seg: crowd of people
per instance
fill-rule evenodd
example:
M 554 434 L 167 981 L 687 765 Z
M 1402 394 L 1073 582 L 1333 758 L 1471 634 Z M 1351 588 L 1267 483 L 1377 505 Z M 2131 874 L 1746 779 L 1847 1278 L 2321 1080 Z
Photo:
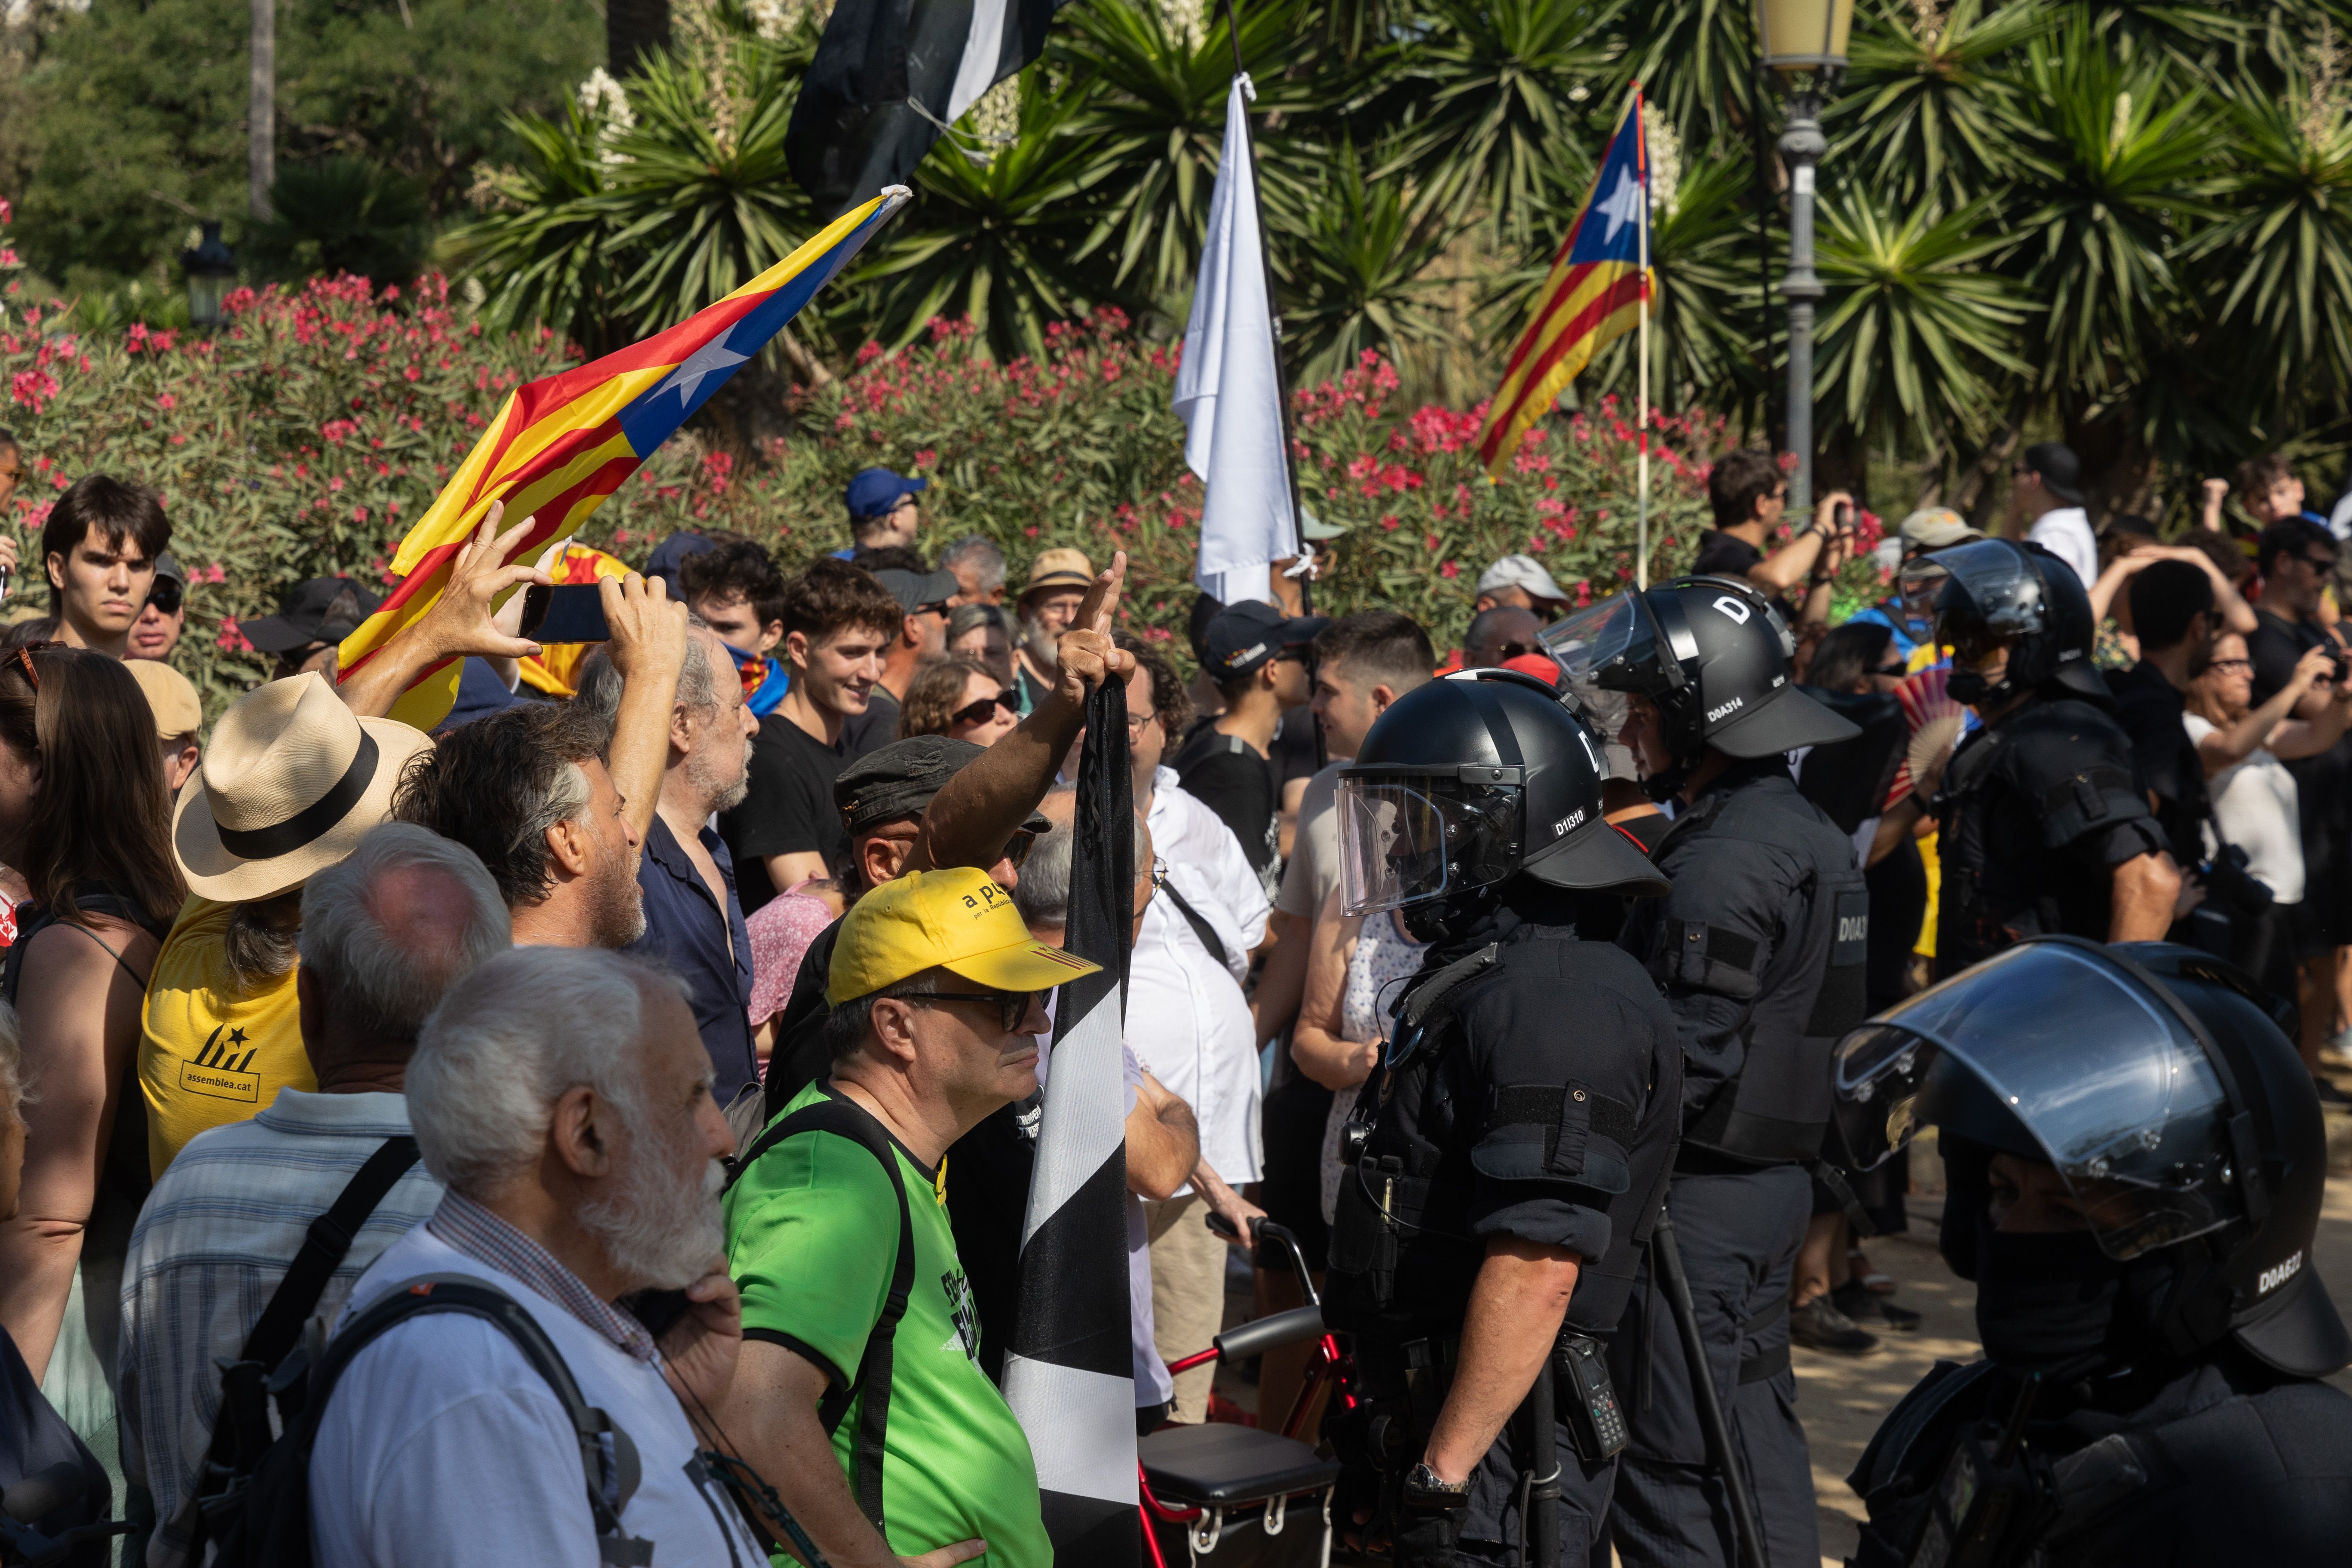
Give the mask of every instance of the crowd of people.
M 1125 686 L 1137 887 L 1125 996 L 1129 1310 L 1137 1432 L 1286 1411 L 1307 1374 L 1305 1346 L 1266 1351 L 1250 1412 L 1200 1365 L 1244 1273 L 1255 1317 L 1300 1305 L 1307 1280 L 1248 1264 L 1255 1222 L 1278 1221 L 1335 1290 L 1365 1268 L 1344 1242 L 1368 1084 L 1392 1058 L 1399 991 L 1466 950 L 1410 900 L 1367 899 L 1351 816 L 1384 715 L 1427 689 L 1556 692 L 1587 742 L 1611 873 L 1552 880 L 1526 920 L 1635 952 L 1647 970 L 1561 969 L 1559 994 L 1626 1017 L 1684 1086 L 1675 1221 L 1753 1452 L 1776 1564 L 1814 1530 L 1786 1345 L 1859 1356 L 1918 1324 L 1864 1243 L 1907 1224 L 1906 1160 L 1874 1164 L 1739 1152 L 1740 1052 L 1759 1052 L 1748 1000 L 1790 966 L 1851 976 L 1853 1023 L 2036 933 L 2179 942 L 2225 958 L 2299 1011 L 2298 1051 L 2322 1100 L 2352 1055 L 2352 700 L 2338 569 L 2352 500 L 2324 519 L 2277 458 L 2245 464 L 2178 542 L 2129 515 L 2092 527 L 2074 453 L 2051 444 L 2023 453 L 1994 535 L 1930 506 L 1887 536 L 1887 597 L 1832 626 L 1832 586 L 1858 546 L 1850 495 L 1786 529 L 1782 465 L 1740 450 L 1716 462 L 1686 639 L 1726 621 L 1780 637 L 1770 684 L 1677 728 L 1667 700 L 1571 657 L 1591 641 L 1540 561 L 1512 554 L 1481 574 L 1460 648 L 1397 612 L 1198 601 L 1187 663 L 1118 627 L 1126 564 L 1056 547 L 1019 563 L 977 535 L 929 551 L 922 479 L 871 468 L 845 490 L 846 546 L 802 563 L 729 532 L 676 534 L 638 571 L 576 545 L 530 561 L 494 512 L 431 610 L 346 680 L 336 648 L 382 602 L 353 578 L 301 581 L 244 632 L 275 668 L 214 719 L 173 664 L 190 587 L 154 491 L 90 474 L 57 496 L 30 567 L 47 610 L 0 629 L 0 1486 L 62 1465 L 79 1477 L 35 1529 L 121 1517 L 136 1529 L 123 1557 L 166 1568 L 266 1539 L 291 1484 L 320 1563 L 739 1562 L 789 1542 L 840 1563 L 1050 1563 L 1030 1444 L 1001 1396 L 1055 987 L 1096 966 L 1066 952 L 1077 769 L 1089 690 Z M 1815 926 L 1754 935 L 1689 900 L 1696 849 L 1754 780 L 1802 798 L 1823 881 L 1786 862 L 1739 864 Z M 1990 763 L 2030 682 L 2072 682 L 2126 749 L 2053 773 L 2027 815 L 1955 840 Z M 1618 1479 L 1621 1561 L 1727 1561 L 1692 1438 L 1678 1434 Z M 2056 634 L 1956 648 L 1945 633 L 1953 584 L 1984 597 L 1991 549 Z M 520 586 L 595 581 L 604 640 L 545 646 L 521 633 Z M 1681 1355 L 1646 1269 L 1630 1261 L 1585 1294 Z M 1979 914 L 1975 889 L 2040 857 L 2095 868 L 2090 902 L 2053 882 Z M 429 736 L 389 716 L 419 676 L 462 660 L 456 708 Z M 1533 1252 L 1600 1262 L 1633 1226 L 1526 1234 Z M 1792 681 L 1835 723 L 1739 731 Z M 1475 1562 L 1476 1531 L 1517 1531 L 1515 1503 L 1458 1513 L 1444 1549 Z M 1661 1115 L 1636 1074 L 1606 1135 L 1633 1150 Z M 310 1392 L 273 1424 L 269 1395 L 299 1364 Z M 254 1465 L 294 1443 L 293 1481 Z M 516 1312 L 434 1282 L 485 1284 Z

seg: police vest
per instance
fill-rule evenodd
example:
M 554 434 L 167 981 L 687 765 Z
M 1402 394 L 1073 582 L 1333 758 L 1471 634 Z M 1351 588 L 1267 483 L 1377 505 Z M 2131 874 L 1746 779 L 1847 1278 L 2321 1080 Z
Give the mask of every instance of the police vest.
M 2110 716 L 2089 701 L 2073 698 L 2039 699 L 1969 740 L 1955 753 L 1933 807 L 1938 819 L 1942 881 L 1937 928 L 1938 973 L 1950 974 L 2031 936 L 2061 932 L 2104 941 L 2109 931 L 2113 879 L 2106 870 L 2063 850 L 2078 839 L 2134 821 L 2145 822 L 2148 848 L 2160 847 L 2160 837 L 2137 784 L 2128 738 Z
M 1359 1148 L 1343 1169 L 1331 1237 L 1324 1316 L 1333 1327 L 1390 1340 L 1457 1332 L 1486 1245 L 1470 1228 L 1475 1187 L 1480 1181 L 1521 1182 L 1609 1216 L 1608 1251 L 1582 1263 L 1564 1325 L 1579 1333 L 1608 1334 L 1622 1316 L 1638 1252 L 1656 1217 L 1670 1173 L 1681 1092 L 1680 1050 L 1662 1018 L 1652 1040 L 1594 1042 L 1591 1021 L 1558 1016 L 1563 966 L 1589 975 L 1596 952 L 1622 963 L 1614 951 L 1541 933 L 1480 951 L 1415 979 L 1394 1010 L 1392 1067 L 1377 1068 L 1361 1089 L 1351 1125 Z M 1486 1082 L 1468 1062 L 1467 1027 L 1526 1027 L 1544 1018 L 1560 1043 L 1546 1082 Z M 1640 1049 L 1646 1098 L 1633 1102 L 1580 1081 L 1577 1064 L 1596 1049 Z
M 1865 1017 L 1868 892 L 1851 842 L 1783 773 L 1769 773 L 1703 797 L 1675 821 L 1654 856 L 1674 881 L 1674 891 L 1648 908 L 1656 921 L 1648 952 L 1648 966 L 1689 1030 L 1739 1038 L 1742 1064 L 1685 1120 L 1685 1143 L 1759 1165 L 1818 1158 L 1832 1110 L 1829 1059 L 1838 1040 Z

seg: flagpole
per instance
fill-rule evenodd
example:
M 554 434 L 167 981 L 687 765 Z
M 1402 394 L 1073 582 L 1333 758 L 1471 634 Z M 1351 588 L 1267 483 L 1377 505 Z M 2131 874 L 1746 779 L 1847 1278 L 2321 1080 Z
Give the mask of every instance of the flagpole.
M 1652 172 L 1646 157 L 1646 127 L 1641 123 L 1643 103 L 1638 81 L 1633 88 L 1642 192 L 1638 216 L 1638 273 L 1640 287 L 1637 352 L 1638 412 L 1637 591 L 1646 591 L 1648 572 L 1648 522 L 1650 498 L 1649 441 L 1651 279 L 1649 250 Z
M 1304 548 L 1304 513 L 1294 451 L 1292 411 L 1283 353 L 1283 335 L 1267 241 L 1268 233 L 1258 177 L 1254 122 L 1245 109 L 1243 119 L 1249 165 L 1250 180 L 1270 326 L 1282 431 L 1282 453 L 1292 512 L 1295 540 Z M 1234 0 L 1223 0 L 1236 79 L 1246 78 L 1239 38 Z M 1311 579 L 1304 574 L 1297 579 L 1302 614 L 1311 614 Z M 1244 89 L 1244 99 L 1254 102 L 1254 91 Z

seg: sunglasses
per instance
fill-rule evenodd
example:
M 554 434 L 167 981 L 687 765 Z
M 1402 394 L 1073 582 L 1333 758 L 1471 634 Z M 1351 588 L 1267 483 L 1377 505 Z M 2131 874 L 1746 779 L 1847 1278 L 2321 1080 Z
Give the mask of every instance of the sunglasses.
M 1906 664 L 1899 661 L 1877 668 L 1872 673 L 1876 676 L 1895 679 L 1904 679 L 1908 673 Z
M 1026 829 L 1016 830 L 1008 841 L 1000 858 L 1008 862 L 1017 870 L 1024 866 L 1037 836 Z
M 976 725 L 989 721 L 998 709 L 1018 717 L 1018 693 L 1012 690 L 1000 690 L 995 696 L 976 700 L 950 713 L 950 718 L 952 722 Z
M 2326 557 L 2298 556 L 2315 572 L 2324 574 L 2333 571 L 2336 563 L 2336 558 L 2333 555 Z
M 184 602 L 184 590 L 182 584 L 175 580 L 159 576 L 153 580 L 148 605 L 166 616 L 178 613 Z
M 1530 655 L 1540 651 L 1539 645 L 1527 643 L 1515 640 L 1507 640 L 1496 646 L 1494 650 L 1499 660 L 1506 661 L 1511 658 Z
M 15 661 L 37 692 L 40 685 L 39 676 L 31 656 L 35 653 L 68 647 L 68 644 L 57 640 L 48 640 L 21 646 L 15 650 Z
M 938 993 L 929 995 L 908 997 L 908 1001 L 919 1005 L 944 1002 L 991 1004 L 996 1006 L 1002 1029 L 1007 1034 L 1015 1033 L 1026 1016 L 1034 1000 L 1034 994 L 990 991 L 969 993 Z

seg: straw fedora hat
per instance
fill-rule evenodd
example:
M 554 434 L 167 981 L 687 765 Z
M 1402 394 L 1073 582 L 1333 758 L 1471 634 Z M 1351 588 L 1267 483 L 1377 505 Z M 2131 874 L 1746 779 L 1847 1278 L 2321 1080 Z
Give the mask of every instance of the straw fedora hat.
M 265 684 L 232 705 L 217 721 L 198 770 L 182 788 L 174 811 L 173 850 L 189 889 L 203 898 L 224 902 L 251 901 L 285 892 L 347 856 L 367 831 L 389 819 L 392 795 L 410 760 L 432 748 L 428 736 L 397 721 L 355 716 L 321 676 L 313 672 Z

